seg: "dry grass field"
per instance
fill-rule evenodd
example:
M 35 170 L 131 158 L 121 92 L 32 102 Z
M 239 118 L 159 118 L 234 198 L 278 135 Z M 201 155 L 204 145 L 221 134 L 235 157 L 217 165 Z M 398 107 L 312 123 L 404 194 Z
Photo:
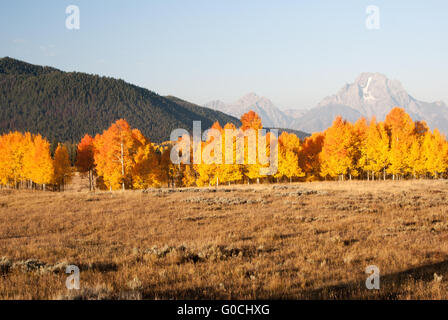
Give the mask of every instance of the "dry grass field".
M 61 193 L 0 190 L 0 299 L 390 299 L 448 299 L 448 181 L 417 181 L 371 181 L 323 182 L 277 185 L 260 185 L 221 187 L 217 189 L 191 189 L 112 192 L 92 192 L 73 190 Z M 68 291 L 65 286 L 67 264 L 77 265 L 81 270 L 81 289 Z M 369 264 L 378 266 L 381 273 L 381 290 L 367 290 L 365 269 Z

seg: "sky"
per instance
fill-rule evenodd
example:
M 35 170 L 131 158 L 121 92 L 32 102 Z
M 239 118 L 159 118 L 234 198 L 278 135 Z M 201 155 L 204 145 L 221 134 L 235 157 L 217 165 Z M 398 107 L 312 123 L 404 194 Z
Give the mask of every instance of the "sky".
M 326 96 L 336 93 L 344 84 L 353 82 L 361 72 L 380 72 L 392 79 L 400 80 L 407 91 L 417 99 L 430 102 L 442 100 L 448 103 L 448 64 L 447 60 L 448 0 L 409 1 L 401 0 L 277 0 L 86 0 L 2 1 L 0 13 L 0 57 L 8 56 L 35 64 L 52 66 L 65 71 L 76 71 L 118 78 L 164 95 L 170 94 L 201 105 L 216 99 L 231 102 L 250 92 L 269 97 L 280 109 L 302 109 L 314 107 Z M 80 30 L 66 29 L 66 7 L 74 4 L 80 9 Z M 379 29 L 370 30 L 366 26 L 366 7 L 375 5 L 379 10 Z

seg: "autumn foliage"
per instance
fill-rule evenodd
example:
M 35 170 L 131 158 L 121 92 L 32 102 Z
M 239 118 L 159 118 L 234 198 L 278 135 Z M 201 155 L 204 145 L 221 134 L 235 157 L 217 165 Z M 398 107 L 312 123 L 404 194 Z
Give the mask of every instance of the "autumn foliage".
M 432 133 L 424 121 L 414 121 L 402 108 L 391 109 L 384 122 L 377 122 L 374 117 L 368 121 L 363 118 L 352 124 L 338 116 L 326 131 L 313 134 L 302 141 L 295 134 L 284 132 L 278 137 L 268 132 L 260 136 L 247 134 L 252 131 L 256 132 L 262 128 L 261 118 L 252 110 L 241 117 L 241 127 L 237 128 L 232 124 L 226 124 L 223 128 L 217 121 L 200 143 L 202 154 L 196 154 L 191 144 L 185 144 L 183 139 L 155 145 L 137 129 L 132 129 L 125 119 L 118 120 L 102 133 L 92 137 L 86 134 L 78 145 L 75 167 L 78 172 L 89 177 L 89 186 L 91 190 L 95 187 L 112 190 L 123 189 L 144 189 L 149 187 L 216 186 L 222 184 L 264 182 L 362 179 L 370 180 L 381 179 L 409 179 L 446 177 L 448 166 L 448 141 L 436 128 Z M 52 158 L 49 143 L 43 136 L 26 133 L 12 132 L 0 136 L 0 185 L 12 188 L 25 188 L 63 190 L 73 173 L 66 146 L 58 144 Z M 275 144 L 278 148 L 278 169 L 273 175 L 262 175 L 260 169 L 266 166 L 259 151 L 265 148 L 267 156 Z M 181 146 L 184 153 L 189 147 L 191 156 L 188 163 L 173 164 L 169 155 L 176 144 Z M 193 161 L 194 157 L 201 159 L 200 164 Z
M 55 159 L 52 158 L 50 152 L 50 144 L 46 139 L 39 135 L 32 135 L 28 133 L 11 132 L 0 136 L 0 181 L 1 185 L 13 188 L 26 188 L 41 189 L 45 190 L 48 185 L 58 188 L 62 185 L 67 182 L 71 174 L 71 170 L 68 158 L 68 154 L 65 147 L 59 146 L 57 150 Z

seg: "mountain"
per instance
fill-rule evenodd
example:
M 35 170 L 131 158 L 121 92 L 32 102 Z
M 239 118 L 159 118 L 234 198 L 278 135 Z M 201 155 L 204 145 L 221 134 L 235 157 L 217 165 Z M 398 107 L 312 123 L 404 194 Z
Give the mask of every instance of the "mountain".
M 310 132 L 322 131 L 331 126 L 334 116 L 339 115 L 348 120 L 353 121 L 364 115 L 368 120 L 374 115 L 378 121 L 383 121 L 390 110 L 396 106 L 404 108 L 407 113 L 415 120 L 425 120 L 431 129 L 438 128 L 444 133 L 448 133 L 448 107 L 442 102 L 434 102 L 430 103 L 420 101 L 408 94 L 399 81 L 388 79 L 385 75 L 378 73 L 362 73 L 353 83 L 345 85 L 337 94 L 324 98 L 315 108 L 311 109 L 293 122 L 292 127 L 296 129 L 304 130 Z
M 364 115 L 356 110 L 346 106 L 340 105 L 330 105 L 326 106 L 319 106 L 310 110 L 300 117 L 300 118 L 293 120 L 291 127 L 298 128 L 301 130 L 313 133 L 322 131 L 331 126 L 334 120 L 338 115 L 342 115 L 344 119 L 345 119 L 351 122 L 354 122 Z
M 243 114 L 251 110 L 255 111 L 261 118 L 264 127 L 275 127 L 290 128 L 289 123 L 290 125 L 291 118 L 274 105 L 271 100 L 253 93 L 249 93 L 233 103 L 227 104 L 219 100 L 212 101 L 204 105 L 205 107 L 220 111 L 239 118 Z
M 289 109 L 281 111 L 285 114 L 285 115 L 289 117 L 289 127 L 294 120 L 299 118 L 303 116 L 307 111 L 308 110 L 302 109 Z
M 191 132 L 193 121 L 201 120 L 203 129 L 208 128 L 217 120 L 222 125 L 229 122 L 239 126 L 240 120 L 220 112 L 193 104 L 175 97 L 163 97 L 149 90 L 112 78 L 75 72 L 65 72 L 52 68 L 33 65 L 7 57 L 0 59 L 0 133 L 14 130 L 40 133 L 51 140 L 77 142 L 86 133 L 94 135 L 108 128 L 111 123 L 121 118 L 125 118 L 131 126 L 139 129 L 154 142 L 168 141 L 172 129 L 183 128 Z

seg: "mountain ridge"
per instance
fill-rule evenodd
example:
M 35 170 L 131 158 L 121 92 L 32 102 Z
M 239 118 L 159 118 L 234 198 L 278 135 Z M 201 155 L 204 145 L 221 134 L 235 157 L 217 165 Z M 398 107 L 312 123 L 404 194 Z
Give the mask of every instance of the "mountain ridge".
M 393 107 L 402 107 L 415 120 L 425 120 L 431 129 L 438 127 L 442 133 L 448 134 L 448 107 L 443 101 L 427 102 L 421 101 L 415 98 L 406 91 L 400 81 L 387 78 L 384 74 L 377 72 L 363 72 L 357 76 L 354 82 L 345 84 L 337 93 L 325 97 L 313 108 L 306 110 L 295 109 L 281 110 L 277 107 L 267 98 L 258 96 L 253 93 L 246 94 L 236 102 L 227 104 L 217 99 L 204 105 L 215 110 L 220 110 L 235 116 L 239 116 L 247 110 L 252 109 L 262 115 L 263 125 L 278 126 L 306 132 L 320 132 L 331 126 L 335 117 L 339 115 L 350 121 L 355 121 L 361 117 L 371 119 L 374 115 L 378 121 L 382 121 Z
M 311 109 L 300 119 L 295 122 L 295 127 L 316 131 L 322 131 L 332 124 L 328 121 L 322 122 L 322 125 L 316 126 L 307 124 L 306 118 L 325 116 L 318 110 L 326 107 L 327 111 L 332 106 L 338 106 L 343 108 L 340 115 L 345 118 L 349 118 L 353 110 L 368 119 L 375 116 L 378 121 L 383 121 L 391 109 L 395 107 L 401 107 L 415 120 L 425 120 L 431 129 L 438 128 L 445 133 L 448 133 L 448 108 L 445 103 L 441 101 L 431 102 L 425 102 L 416 99 L 406 91 L 400 81 L 387 78 L 384 74 L 376 72 L 363 72 L 357 77 L 353 83 L 347 83 L 335 94 L 325 97 L 316 107 Z
M 266 97 L 260 96 L 253 92 L 250 92 L 233 103 L 227 104 L 220 100 L 213 100 L 203 105 L 205 107 L 221 111 L 233 116 L 238 117 L 250 110 L 257 112 L 260 116 L 262 120 L 263 126 L 270 127 L 279 127 L 288 128 L 290 122 L 289 117 L 273 104 L 273 102 Z

